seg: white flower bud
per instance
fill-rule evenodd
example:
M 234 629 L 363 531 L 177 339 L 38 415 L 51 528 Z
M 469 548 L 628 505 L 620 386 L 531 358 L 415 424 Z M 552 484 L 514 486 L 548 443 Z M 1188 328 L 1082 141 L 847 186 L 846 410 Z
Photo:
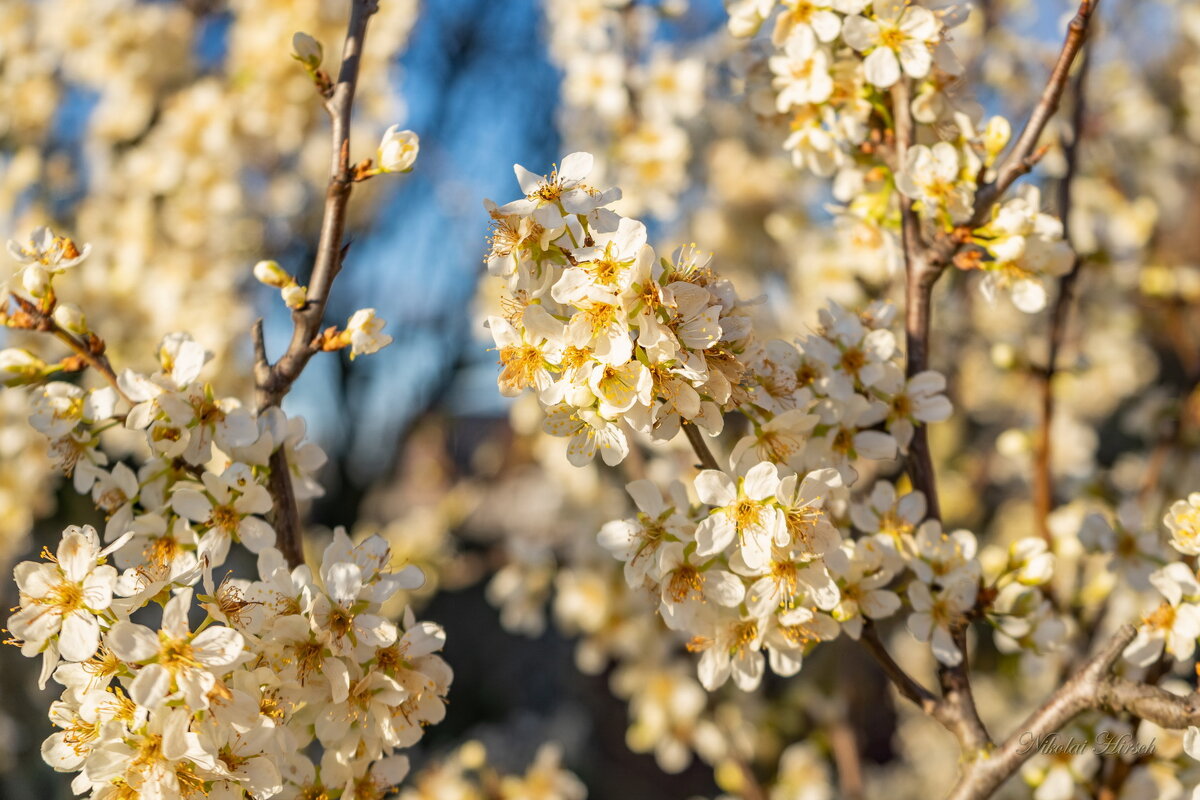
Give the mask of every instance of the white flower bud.
M 53 312 L 53 318 L 60 327 L 72 333 L 83 334 L 87 332 L 85 317 L 81 310 L 76 305 L 63 303 L 58 305 Z
M 987 163 L 991 164 L 1007 145 L 1011 137 L 1011 125 L 1005 117 L 997 115 L 990 118 L 986 124 L 983 134 L 983 141 L 987 158 Z
M 323 56 L 323 47 L 314 37 L 302 32 L 296 32 L 292 38 L 293 57 L 311 69 L 315 69 L 320 66 Z
M 0 372 L 7 384 L 14 385 L 38 378 L 43 374 L 46 368 L 45 362 L 26 350 L 15 348 L 8 348 L 0 351 Z
M 398 131 L 398 125 L 393 125 L 385 133 L 377 151 L 377 160 L 380 170 L 384 172 L 406 172 L 410 170 L 415 162 L 419 149 L 419 136 L 410 130 Z
M 1055 563 L 1054 553 L 1050 552 L 1044 540 L 1036 537 L 1026 537 L 1015 542 L 1009 547 L 1009 567 L 1017 572 L 1016 577 L 1021 584 L 1028 586 L 1042 585 L 1051 579 Z
M 50 289 L 51 281 L 51 274 L 39 265 L 34 264 L 26 267 L 22 274 L 22 284 L 26 291 L 34 298 L 43 298 Z
M 359 355 L 374 353 L 393 341 L 391 337 L 380 332 L 386 323 L 375 316 L 375 308 L 357 310 L 348 321 L 345 332 L 349 336 L 351 347 L 351 352 L 350 356 L 352 360 Z
M 281 295 L 285 304 L 289 309 L 298 309 L 303 307 L 307 301 L 307 288 L 294 283 L 281 289 Z
M 487 752 L 483 743 L 478 740 L 470 740 L 462 745 L 458 752 L 458 759 L 464 768 L 472 770 L 478 770 L 485 766 L 487 762 Z
M 1019 583 L 1012 583 L 1002 588 L 998 593 L 992 604 L 993 610 L 1000 614 L 1021 617 L 1027 616 L 1035 611 L 1042 600 L 1042 596 L 1038 591 Z
M 1012 345 L 1007 343 L 997 342 L 991 348 L 990 354 L 993 365 L 1000 369 L 1012 369 L 1017 363 L 1017 354 L 1015 349 Z
M 748 38 L 754 36 L 758 31 L 764 20 L 752 2 L 742 2 L 730 7 L 728 26 L 730 33 L 737 38 Z
M 266 285 L 281 289 L 295 283 L 294 278 L 289 274 L 274 260 L 262 260 L 254 265 L 253 274 L 257 280 Z

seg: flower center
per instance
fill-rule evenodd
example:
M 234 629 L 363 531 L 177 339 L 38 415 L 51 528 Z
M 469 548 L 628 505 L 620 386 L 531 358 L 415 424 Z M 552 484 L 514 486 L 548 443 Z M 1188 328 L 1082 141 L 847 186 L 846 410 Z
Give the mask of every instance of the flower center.
M 751 527 L 757 526 L 760 521 L 761 505 L 747 498 L 741 498 L 730 510 L 737 529 L 740 533 Z
M 1176 609 L 1167 603 L 1163 603 L 1153 612 L 1144 618 L 1143 622 L 1147 625 L 1156 630 L 1170 630 L 1173 626 L 1176 615 Z
M 758 636 L 758 623 L 752 619 L 741 623 L 734 629 L 733 645 L 730 652 L 734 653 L 751 646 Z
M 52 606 L 54 611 L 64 616 L 84 607 L 82 586 L 70 581 L 63 581 L 55 586 L 42 598 L 37 601 L 41 604 Z
M 501 378 L 505 383 L 520 389 L 533 385 L 536 375 L 543 365 L 543 359 L 541 351 L 533 345 L 524 344 L 506 346 L 500 350 L 500 362 L 504 367 Z
M 897 27 L 881 27 L 878 42 L 880 46 L 886 47 L 895 51 L 899 51 L 906 38 L 904 33 Z
M 187 638 L 169 639 L 164 632 L 160 632 L 160 642 L 159 663 L 167 669 L 174 675 L 181 670 L 189 668 L 198 668 L 202 665 L 194 656 L 193 649 Z
M 668 592 L 673 600 L 678 603 L 684 601 L 691 593 L 702 594 L 703 586 L 703 577 L 695 567 L 686 564 L 681 566 L 673 572 L 668 585 Z

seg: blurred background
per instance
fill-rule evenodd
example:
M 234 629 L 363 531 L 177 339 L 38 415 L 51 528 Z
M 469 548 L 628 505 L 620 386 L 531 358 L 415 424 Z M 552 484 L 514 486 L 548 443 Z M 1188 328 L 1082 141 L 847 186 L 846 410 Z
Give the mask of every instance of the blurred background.
M 446 721 L 430 730 L 413 756 L 416 768 L 462 757 L 459 744 L 478 739 L 499 771 L 522 772 L 545 741 L 555 743 L 592 798 L 686 798 L 745 790 L 745 770 L 774 785 L 772 800 L 832 798 L 832 776 L 849 756 L 894 779 L 889 797 L 926 796 L 954 771 L 930 746 L 898 745 L 896 731 L 937 743 L 942 733 L 894 706 L 880 675 L 846 640 L 821 649 L 798 680 L 769 679 L 759 695 L 699 692 L 692 659 L 636 606 L 594 533 L 626 509 L 623 474 L 598 465 L 576 470 L 565 463 L 562 442 L 540 435 L 537 403 L 502 399 L 482 320 L 500 296 L 483 269 L 490 221 L 481 201 L 517 198 L 514 162 L 544 174 L 566 153 L 585 148 L 599 157 L 595 185 L 624 187 L 622 213 L 645 218 L 659 253 L 696 240 L 745 297 L 762 296 L 757 322 L 765 338 L 805 333 L 828 298 L 850 306 L 896 295 L 896 247 L 890 233 L 836 224 L 831 181 L 802 174 L 781 147 L 789 123 L 774 111 L 765 39 L 734 41 L 721 0 L 382 0 L 367 38 L 351 158 L 366 158 L 393 122 L 420 134 L 421 154 L 411 175 L 376 178 L 354 191 L 349 254 L 328 308 L 330 325 L 367 306 L 377 309 L 395 343 L 368 359 L 329 353 L 313 361 L 283 406 L 302 417 L 329 457 L 311 511 L 310 559 L 340 524 L 359 536 L 378 531 L 430 578 L 409 600 L 448 630 L 446 657 L 455 672 Z M 283 351 L 292 323 L 276 292 L 252 282 L 251 265 L 268 257 L 302 277 L 311 263 L 329 154 L 325 120 L 304 71 L 289 57 L 292 33 L 305 30 L 324 43 L 326 69 L 336 66 L 348 5 L 342 0 L 9 0 L 0 6 L 0 230 L 17 239 L 46 223 L 95 248 L 64 291 L 106 338 L 115 364 L 148 370 L 163 334 L 186 329 L 215 354 L 208 376 L 223 391 L 249 394 L 249 325 L 263 316 L 269 354 Z M 1057 463 L 1063 494 L 1117 507 L 1129 496 L 1143 499 L 1142 520 L 1196 473 L 1195 387 L 1200 371 L 1200 283 L 1196 140 L 1200 140 L 1200 18 L 1182 2 L 1106 3 L 1084 118 L 1088 134 L 1071 230 L 1097 276 L 1083 281 L 1079 334 L 1071 337 Z M 949 346 L 934 350 L 962 416 L 934 431 L 949 521 L 1003 537 L 1029 527 L 1030 367 L 1045 352 L 1044 327 L 1004 304 L 982 305 L 969 275 L 957 275 L 938 291 Z M 1055 55 L 1070 2 L 981 1 L 953 34 L 965 71 L 958 100 L 966 107 L 1023 120 Z M 57 539 L 64 525 L 103 520 L 52 472 L 19 391 L 0 394 L 0 559 L 3 571 Z M 36 665 L 0 647 L 0 798 L 69 798 L 68 783 L 40 761 L 50 692 L 36 689 Z M 1021 693 L 1001 681 L 979 690 L 991 714 L 1016 714 L 1040 687 L 1033 677 Z M 1040 178 L 1049 193 L 1062 169 L 1063 127 L 1053 125 Z M 1011 677 L 1039 675 L 1039 666 L 983 648 L 981 663 Z M 664 476 L 691 456 L 641 445 L 649 475 Z M 1073 535 L 1086 508 L 1064 501 L 1060 525 Z M 0 604 L 15 606 L 15 585 L 1 580 Z

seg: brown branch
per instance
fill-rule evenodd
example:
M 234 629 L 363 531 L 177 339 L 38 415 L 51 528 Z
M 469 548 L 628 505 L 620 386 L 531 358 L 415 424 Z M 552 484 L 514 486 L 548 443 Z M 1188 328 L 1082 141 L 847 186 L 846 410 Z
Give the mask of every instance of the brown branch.
M 767 794 L 749 762 L 745 759 L 738 757 L 736 761 L 741 773 L 742 780 L 741 797 L 745 800 L 767 800 Z
M 721 467 L 709 447 L 702 431 L 695 425 L 687 421 L 683 421 L 681 426 L 695 453 L 704 469 L 721 470 Z
M 963 622 L 951 627 L 951 632 L 956 646 L 962 655 L 961 662 L 953 667 L 938 663 L 938 678 L 942 693 L 942 723 L 958 738 L 967 762 L 990 750 L 994 744 L 977 710 L 969 677 L 969 656 L 966 633 L 967 623 Z
M 1065 334 L 1067 319 L 1074 297 L 1076 281 L 1083 261 L 1078 254 L 1073 252 L 1071 267 L 1059 283 L 1059 290 L 1051 315 L 1046 366 L 1040 382 L 1041 417 L 1034 448 L 1034 470 L 1033 495 L 1036 519 L 1039 532 L 1048 545 L 1053 546 L 1053 538 L 1048 526 L 1048 518 L 1054 507 L 1054 489 L 1051 465 L 1052 459 L 1051 429 L 1055 406 L 1053 383 L 1058 367 L 1058 359 Z M 1068 224 L 1072 203 L 1072 183 L 1078 169 L 1079 149 L 1084 127 L 1086 78 L 1090 59 L 1090 51 L 1084 53 L 1073 90 L 1074 100 L 1071 124 L 1071 138 L 1064 148 L 1066 169 L 1058 187 L 1058 212 L 1063 225 L 1064 238 L 1068 244 L 1072 243 Z
M 1019 177 L 1029 172 L 1041 155 L 1034 150 L 1050 118 L 1057 110 L 1074 61 L 1086 37 L 1088 24 L 1099 0 L 1082 0 L 1041 98 L 1008 156 L 999 166 L 996 179 L 978 190 L 971 220 L 953 233 L 939 235 L 932 244 L 925 243 L 912 201 L 901 196 L 901 234 L 906 273 L 905 314 L 907 373 L 910 377 L 928 368 L 932 289 L 969 235 L 970 231 L 987 221 L 996 202 Z M 965 625 L 954 629 L 955 640 L 965 657 L 956 667 L 939 666 L 939 682 L 943 693 L 936 709 L 958 738 L 969 759 L 988 750 L 992 744 L 976 708 L 969 680 Z M 925 426 L 918 426 L 911 442 L 907 468 L 915 488 L 926 496 L 930 517 L 941 519 L 936 480 Z M 907 81 L 901 81 L 891 89 L 896 143 L 896 170 L 903 166 L 906 151 L 915 141 Z
M 900 196 L 902 245 L 906 275 L 905 293 L 906 373 L 910 378 L 928 368 L 932 289 L 945 267 L 931 261 L 928 247 L 921 233 L 920 220 L 911 200 Z M 954 667 L 940 665 L 938 669 L 942 695 L 937 707 L 939 720 L 955 734 L 968 759 L 991 746 L 991 740 L 976 708 L 967 671 L 966 625 L 955 628 L 954 635 L 964 659 Z M 909 448 L 907 468 L 915 488 L 925 495 L 929 517 L 940 520 L 941 516 L 935 473 L 925 425 L 916 426 Z M 913 144 L 914 130 L 908 81 L 900 81 L 891 89 L 896 139 L 896 170 L 902 168 L 907 150 Z
M 976 197 L 975 214 L 970 227 L 976 227 L 986 220 L 992 206 L 1017 179 L 1029 172 L 1041 157 L 1037 145 L 1046 126 L 1057 110 L 1066 87 L 1073 62 L 1083 45 L 1087 35 L 1089 23 L 1100 0 L 1082 0 L 1076 14 L 1071 21 L 1061 50 L 1037 105 L 1032 112 L 1012 149 L 998 167 L 995 180 L 981 188 Z
M 5 310 L 8 301 L 12 302 L 20 309 L 13 317 L 9 317 L 11 327 L 51 334 L 74 352 L 77 357 L 98 373 L 108 382 L 120 397 L 132 406 L 135 402 L 126 395 L 120 386 L 115 371 L 105 353 L 105 341 L 89 330 L 82 338 L 61 327 L 52 315 L 53 297 L 48 306 L 40 306 L 14 293 L 9 293 L 0 306 L 0 314 Z
M 859 640 L 862 645 L 877 661 L 900 694 L 916 705 L 927 714 L 936 718 L 938 709 L 939 700 L 932 692 L 911 676 L 896 663 L 878 636 L 873 624 L 866 622 Z
M 261 341 L 261 326 L 256 326 L 256 398 L 259 411 L 279 405 L 318 348 L 313 345 L 321 326 L 332 283 L 341 268 L 344 251 L 342 243 L 353 180 L 350 162 L 350 129 L 352 106 L 359 73 L 361 51 L 369 18 L 377 9 L 377 0 L 353 0 L 338 77 L 325 104 L 331 118 L 332 160 L 319 241 L 309 284 L 306 304 L 293 312 L 293 334 L 286 352 L 272 365 L 268 365 Z M 271 456 L 270 488 L 274 506 L 273 518 L 280 548 L 293 568 L 302 562 L 299 517 L 285 452 L 282 448 Z
M 965 766 L 963 775 L 948 796 L 948 800 L 982 800 L 988 797 L 1016 772 L 1023 763 L 1038 752 L 1036 743 L 1044 737 L 1060 729 L 1086 709 L 1102 707 L 1124 710 L 1124 703 L 1151 703 L 1140 699 L 1142 695 L 1126 691 L 1125 685 L 1129 682 L 1110 678 L 1107 674 L 1136 633 L 1133 625 L 1125 625 L 1073 676 L 1023 722 L 995 751 Z
M 840 717 L 830 725 L 828 733 L 830 745 L 837 773 L 839 797 L 843 800 L 862 800 L 865 792 L 862 762 L 855 730 L 847 721 L 844 716 Z
M 900 196 L 902 249 L 906 274 L 905 330 L 906 334 L 907 373 L 910 377 L 928 368 L 928 352 L 932 289 L 940 272 L 931 268 L 920 228 L 920 221 L 911 199 Z M 930 516 L 940 519 L 940 508 L 926 428 L 918 424 L 910 446 L 908 468 L 915 487 L 925 495 Z M 905 79 L 893 86 L 892 100 L 896 139 L 896 172 L 902 169 L 907 151 L 913 145 L 914 123 L 911 112 L 909 86 Z
M 1200 726 L 1200 691 L 1183 696 L 1173 694 L 1157 686 L 1111 676 L 1099 688 L 1096 701 L 1097 706 L 1113 713 L 1128 712 L 1141 719 L 1147 720 L 1163 728 L 1180 729 L 1192 726 Z
M 53 319 L 48 317 L 50 328 L 56 338 L 63 342 L 91 367 L 104 378 L 122 399 L 131 405 L 137 405 L 121 388 L 114 370 L 106 355 L 101 351 L 95 351 L 103 345 L 102 341 L 89 334 L 93 341 L 85 342 L 59 326 Z
M 995 180 L 980 187 L 976 194 L 971 218 L 953 232 L 939 234 L 926 250 L 927 267 L 930 272 L 930 286 L 935 283 L 970 236 L 970 232 L 988 222 L 994 206 L 1013 182 L 1030 171 L 1044 153 L 1035 148 L 1049 120 L 1057 110 L 1067 83 L 1072 63 L 1084 44 L 1089 24 L 1100 0 L 1082 0 L 1078 10 L 1071 22 L 1063 46 L 1038 103 L 1032 112 L 1009 155 L 1000 163 Z

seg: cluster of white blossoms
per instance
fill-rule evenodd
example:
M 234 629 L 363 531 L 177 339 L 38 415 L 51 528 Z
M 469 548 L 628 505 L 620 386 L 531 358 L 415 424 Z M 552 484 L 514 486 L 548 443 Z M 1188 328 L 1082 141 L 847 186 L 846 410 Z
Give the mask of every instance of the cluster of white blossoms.
M 768 60 L 777 113 L 787 116 L 790 132 L 784 144 L 796 165 L 821 176 L 833 176 L 834 195 L 843 205 L 840 214 L 893 236 L 898 226 L 897 204 L 902 197 L 912 202 L 926 225 L 948 233 L 972 219 L 978 182 L 991 177 L 989 171 L 1011 137 L 1011 126 L 1004 117 L 994 116 L 983 125 L 950 93 L 962 68 L 947 41 L 947 15 L 900 0 L 827 0 L 820 2 L 741 0 L 730 7 L 730 29 L 737 36 L 751 36 L 774 14 L 771 42 L 778 49 Z M 1046 307 L 1045 280 L 1067 273 L 1074 255 L 1063 238 L 1062 221 L 1041 211 L 1038 190 L 1030 188 L 992 211 L 990 222 L 971 232 L 978 249 L 958 265 L 985 272 L 980 288 L 990 301 L 998 287 L 1009 291 L 1017 308 L 1031 314 Z M 892 128 L 896 114 L 912 114 L 917 136 L 904 153 L 873 138 L 881 124 Z M 907 98 L 908 108 L 895 105 Z M 904 93 L 894 91 L 903 82 Z
M 656 440 L 671 440 L 686 423 L 716 434 L 723 429 L 723 412 L 736 409 L 748 416 L 754 430 L 734 449 L 733 461 L 768 460 L 801 471 L 833 466 L 851 481 L 855 458 L 890 459 L 908 447 L 915 425 L 947 419 L 951 410 L 942 375 L 928 371 L 906 378 L 893 332 L 894 308 L 880 303 L 854 315 L 833 304 L 820 314 L 821 330 L 796 342 L 756 342 L 744 304 L 692 244 L 678 249 L 669 260 L 657 258 L 641 222 L 617 215 L 605 206 L 621 195 L 619 189 L 601 191 L 584 183 L 592 162 L 590 154 L 573 153 L 548 178 L 515 168 L 526 197 L 501 206 L 487 203 L 494 222 L 488 271 L 506 280 L 505 315 L 487 318 L 501 362 L 500 390 L 509 397 L 532 388 L 547 411 L 546 431 L 572 439 L 568 457 L 577 465 L 590 461 L 599 450 L 606 464 L 618 464 L 628 453 L 627 430 L 639 431 Z
M 1060 277 L 1069 271 L 1075 257 L 1072 247 L 1063 239 L 1063 222 L 1056 217 L 1041 211 L 1040 194 L 1036 186 L 1021 186 L 1018 196 L 994 208 L 991 221 L 974 231 L 975 241 L 985 248 L 992 259 L 979 265 L 986 271 L 980 288 L 990 301 L 997 287 L 1010 291 L 1013 303 L 1020 310 L 1029 313 L 1041 311 L 1047 305 L 1047 294 L 1043 279 L 1049 277 Z
M 896 0 L 823 0 L 819 2 L 777 2 L 773 0 L 742 0 L 730 6 L 730 30 L 738 37 L 752 37 L 772 14 L 776 14 L 771 40 L 778 53 L 769 59 L 778 113 L 790 115 L 791 134 L 784 145 L 797 165 L 824 176 L 855 165 L 862 144 L 866 141 L 873 115 L 886 109 L 886 91 L 902 80 L 929 81 L 931 94 L 940 91 L 933 79 L 936 71 L 953 76 L 962 70 L 945 39 L 945 24 L 932 10 Z M 934 99 L 918 93 L 914 104 L 919 122 L 934 123 L 940 109 Z
M 575 465 L 589 462 L 599 450 L 606 464 L 618 464 L 629 453 L 628 430 L 638 430 L 658 439 L 671 439 L 685 422 L 716 433 L 722 428 L 722 411 L 736 405 L 744 366 L 740 358 L 751 328 L 731 285 L 716 276 L 693 246 L 678 249 L 670 259 L 659 259 L 646 241 L 646 226 L 639 221 L 618 216 L 606 206 L 621 196 L 619 189 L 601 191 L 584 183 L 594 161 L 589 153 L 573 153 L 547 178 L 516 167 L 524 197 L 500 207 L 487 203 L 493 222 L 488 272 L 506 280 L 505 315 L 487 318 L 503 369 L 498 383 L 508 397 L 532 388 L 547 411 L 546 431 L 570 439 L 569 457 Z
M 91 527 L 68 526 L 54 554 L 44 548 L 42 562 L 24 561 L 14 569 L 20 602 L 7 625 L 25 656 L 42 658 L 42 686 L 52 677 L 65 688 L 49 715 L 59 730 L 43 746 L 44 759 L 57 770 L 77 773 L 71 787 L 96 799 L 129 798 L 317 796 L 327 791 L 358 800 L 382 797 L 405 776 L 408 760 L 396 751 L 416 743 L 426 725 L 440 721 L 452 671 L 436 654 L 446 638 L 441 629 L 406 612 L 400 625 L 380 616 L 381 606 L 399 592 L 419 587 L 425 578 L 414 565 L 392 573 L 390 548 L 378 535 L 356 544 L 336 530 L 315 577 L 306 565 L 288 569 L 269 521 L 272 454 L 283 451 L 294 495 L 302 501 L 322 494 L 313 474 L 326 460 L 318 445 L 304 440 L 304 421 L 271 407 L 258 416 L 233 397 L 221 397 L 199 376 L 211 355 L 186 333 L 169 334 L 157 348 L 158 369 L 149 374 L 110 368 L 103 342 L 78 313 L 57 302 L 52 279 L 88 255 L 69 239 L 40 229 L 26 248 L 12 243 L 9 251 L 21 261 L 24 295 L 10 290 L 10 327 L 51 332 L 76 353 L 51 366 L 24 351 L 4 350 L 9 384 L 29 385 L 30 424 L 46 438 L 55 463 L 106 516 L 103 536 Z M 372 311 L 357 313 L 346 331 L 327 330 L 325 348 L 372 352 L 383 344 Z M 237 542 L 258 556 L 258 579 L 212 578 Z M 111 383 L 95 390 L 49 377 L 87 363 Z M 132 457 L 114 461 L 106 439 L 123 432 L 119 451 Z M 148 605 L 162 606 L 156 629 L 143 624 Z M 194 630 L 188 621 L 197 607 L 207 615 Z
M 732 450 L 735 463 L 749 456 L 784 464 L 799 471 L 835 467 L 849 485 L 857 476 L 852 464 L 859 458 L 887 461 L 908 450 L 916 426 L 946 420 L 953 410 L 945 394 L 945 377 L 933 370 L 906 377 L 903 366 L 903 354 L 891 329 L 896 309 L 887 303 L 873 303 L 860 313 L 852 313 L 831 302 L 819 312 L 817 331 L 791 343 L 779 340 L 756 344 L 747 352 L 745 381 L 747 400 L 740 409 L 751 420 L 751 432 Z
M 115 0 L 99 5 L 83 0 L 12 0 L 0 16 L 0 215 L 6 235 L 27 230 L 45 219 L 58 219 L 92 244 L 91 269 L 66 291 L 62 299 L 88 310 L 88 323 L 104 333 L 110 355 L 124 363 L 143 355 L 147 342 L 174 330 L 188 330 L 213 353 L 213 381 L 224 391 L 241 391 L 249 382 L 242 335 L 252 321 L 253 293 L 245 292 L 244 267 L 262 252 L 283 252 L 302 239 L 315 240 L 320 217 L 307 212 L 328 181 L 326 113 L 316 101 L 311 74 L 287 57 L 287 44 L 296 30 L 308 31 L 310 67 L 320 68 L 320 42 L 340 42 L 346 27 L 346 7 L 317 0 L 236 0 L 216 6 Z M 0 567 L 26 546 L 34 506 L 40 515 L 51 503 L 55 477 L 41 453 L 40 436 L 29 436 L 18 392 L 4 400 L 3 462 L 0 466 L 0 496 L 13 498 L 0 512 Z M 371 141 L 404 111 L 396 91 L 397 57 L 405 48 L 420 5 L 414 0 L 387 0 L 372 14 L 370 44 L 360 55 L 361 67 L 353 129 L 355 140 Z M 396 135 L 382 143 L 380 165 L 401 168 L 415 155 L 414 142 Z M 376 203 L 350 204 L 350 227 L 361 226 Z M 47 359 L 46 348 L 32 347 L 36 355 Z M 36 269 L 21 277 L 34 285 Z M 66 127 L 61 114 L 75 113 Z M 377 191 L 370 183 L 360 193 Z
M 226 579 L 214 587 L 211 566 L 204 560 L 187 574 L 154 581 L 134 567 L 119 574 L 107 556 L 131 545 L 132 531 L 102 550 L 98 533 L 90 527 L 68 527 L 55 554 L 44 552 L 45 562 L 23 562 L 15 568 L 21 604 L 7 624 L 27 655 L 44 654 L 43 681 L 50 676 L 65 688 L 49 712 L 57 731 L 42 745 L 43 758 L 58 771 L 75 773 L 72 790 L 96 798 L 171 798 L 195 795 L 224 798 L 305 797 L 331 790 L 357 800 L 382 797 L 408 773 L 408 758 L 395 752 L 418 741 L 425 726 L 442 719 L 451 670 L 436 654 L 446 638 L 437 624 L 416 621 L 409 610 L 399 626 L 378 615 L 381 605 L 400 590 L 418 586 L 424 578 L 414 566 L 389 573 L 390 550 L 378 536 L 354 546 L 340 529 L 325 551 L 318 582 L 305 565 L 289 571 L 280 552 L 268 546 L 258 553 L 258 580 Z M 148 604 L 162 605 L 161 622 L 155 629 L 134 621 Z M 193 630 L 188 619 L 197 604 L 207 615 Z M 315 741 L 323 750 L 318 764 L 305 754 Z M 203 579 L 205 593 L 193 598 L 193 585 Z
M 1036 586 L 1050 579 L 1054 557 L 1040 540 L 1022 540 L 986 585 L 973 534 L 962 530 L 945 536 L 917 493 L 897 499 L 894 485 L 880 481 L 845 520 L 844 501 L 863 464 L 890 461 L 909 447 L 916 426 L 946 419 L 951 411 L 942 375 L 929 371 L 906 378 L 894 333 L 892 307 L 876 303 L 857 315 L 832 304 L 820 313 L 819 330 L 795 342 L 757 342 L 733 290 L 685 247 L 670 260 L 656 260 L 642 224 L 614 214 L 604 206 L 619 193 L 586 185 L 590 156 L 573 153 L 547 178 L 516 167 L 526 197 L 501 207 L 487 203 L 495 224 L 488 270 L 506 281 L 505 314 L 487 320 L 499 352 L 501 391 L 509 397 L 531 389 L 546 412 L 545 431 L 570 438 L 566 457 L 577 466 L 589 463 L 598 450 L 610 466 L 625 459 L 631 430 L 670 440 L 685 423 L 719 433 L 726 411 L 744 415 L 749 428 L 730 453 L 730 469 L 702 469 L 689 490 L 676 483 L 667 500 L 649 479 L 628 484 L 639 515 L 604 525 L 599 544 L 621 561 L 629 590 L 653 595 L 663 621 L 699 652 L 699 682 L 711 691 L 731 678 L 745 691 L 759 685 L 767 663 L 781 676 L 797 673 L 807 650 L 846 631 L 857 639 L 866 621 L 890 616 L 908 605 L 910 631 L 944 663 L 954 665 L 963 658 L 955 636 L 974 618 L 987 616 L 1008 651 L 1048 652 L 1058 642 L 1061 625 Z M 583 630 L 598 628 L 582 610 L 565 615 Z
M 578 778 L 561 766 L 562 750 L 555 744 L 545 744 L 540 747 L 523 775 L 498 775 L 487 763 L 488 752 L 480 741 L 472 740 L 463 744 L 447 757 L 431 763 L 413 777 L 412 782 L 399 793 L 398 800 L 514 800 L 584 800 L 587 795 L 586 788 Z
M 946 535 L 937 520 L 925 519 L 925 501 L 918 492 L 898 497 L 892 483 L 879 481 L 868 496 L 850 505 L 850 520 L 840 519 L 826 501 L 844 494 L 840 473 L 828 468 L 799 477 L 764 460 L 739 477 L 707 469 L 695 478 L 696 505 L 677 484 L 666 502 L 650 481 L 636 481 L 627 487 L 640 512 L 635 518 L 610 522 L 599 533 L 599 543 L 621 562 L 629 588 L 653 594 L 665 625 L 689 636 L 688 649 L 703 652 L 698 665 L 700 682 L 711 691 L 731 677 L 742 690 L 757 688 L 766 663 L 779 675 L 790 676 L 799 671 L 805 653 L 820 642 L 836 638 L 841 631 L 857 640 L 866 622 L 890 617 L 907 605 L 909 629 L 917 641 L 930 642 L 936 659 L 953 666 L 963 657 L 954 635 L 976 615 L 977 601 L 986 593 L 984 612 L 996 629 L 998 646 L 1006 652 L 1047 653 L 1061 644 L 1065 629 L 1038 587 L 1052 576 L 1054 557 L 1040 538 L 1015 542 L 1003 567 L 985 581 L 974 535 L 962 529 Z

